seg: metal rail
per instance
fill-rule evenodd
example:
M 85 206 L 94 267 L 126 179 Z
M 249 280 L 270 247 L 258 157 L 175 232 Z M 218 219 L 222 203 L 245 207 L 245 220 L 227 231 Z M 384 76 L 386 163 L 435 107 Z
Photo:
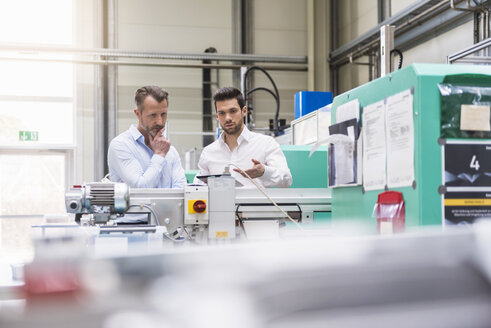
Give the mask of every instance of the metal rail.
M 396 35 L 406 33 L 412 28 L 450 8 L 450 4 L 448 0 L 441 1 L 420 1 L 404 10 L 399 14 L 395 15 L 384 21 L 363 35 L 344 45 L 336 49 L 331 52 L 329 61 L 332 66 L 339 66 L 347 63 L 365 54 L 370 50 L 377 47 L 380 39 L 380 27 L 384 25 L 396 25 L 395 31 Z M 460 15 L 468 15 L 468 13 L 457 13 Z M 458 0 L 456 3 L 462 2 L 462 0 Z
M 161 60 L 183 60 L 202 61 L 204 60 L 219 61 L 260 62 L 273 63 L 307 64 L 307 56 L 277 56 L 246 54 L 229 54 L 207 53 L 174 53 L 146 52 L 128 51 L 116 49 L 86 49 L 44 45 L 0 43 L 0 51 L 4 50 L 22 52 L 26 52 L 32 54 L 38 54 L 47 53 L 49 54 L 58 53 L 91 56 L 96 56 L 120 58 L 158 59 Z
M 240 69 L 244 65 L 230 64 L 207 64 L 199 63 L 195 64 L 189 63 L 178 63 L 148 62 L 125 61 L 115 60 L 87 60 L 71 59 L 31 57 L 0 57 L 0 60 L 15 61 L 35 61 L 44 62 L 67 63 L 82 64 L 105 65 L 132 66 L 163 67 L 194 68 L 203 68 L 226 69 Z M 307 71 L 307 65 L 300 65 L 296 64 L 291 66 L 281 65 L 261 65 L 261 67 L 267 70 L 286 71 Z
M 491 38 L 489 38 L 471 46 L 471 47 L 465 49 L 451 55 L 447 57 L 447 63 L 452 63 L 457 61 L 461 63 L 463 62 L 470 63 L 479 63 L 480 61 L 488 63 L 490 58 L 486 56 L 482 57 L 476 57 L 464 58 L 470 55 L 481 50 L 491 48 Z

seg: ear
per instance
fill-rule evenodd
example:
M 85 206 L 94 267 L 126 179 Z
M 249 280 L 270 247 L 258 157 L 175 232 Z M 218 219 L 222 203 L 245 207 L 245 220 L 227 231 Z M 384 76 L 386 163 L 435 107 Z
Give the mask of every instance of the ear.
M 242 113 L 242 117 L 245 117 L 247 113 L 247 108 L 248 107 L 244 106 L 241 111 Z
M 138 119 L 140 120 L 141 116 L 140 118 L 141 114 L 137 108 L 133 110 L 135 111 L 134 112 Z

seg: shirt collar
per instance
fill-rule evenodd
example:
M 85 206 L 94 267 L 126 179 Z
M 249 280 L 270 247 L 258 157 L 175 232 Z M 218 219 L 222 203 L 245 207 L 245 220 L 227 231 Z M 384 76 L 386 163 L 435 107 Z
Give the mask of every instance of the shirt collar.
M 237 140 L 237 141 L 239 145 L 243 142 L 241 141 L 249 141 L 252 136 L 252 134 L 245 124 L 244 123 L 244 127 L 240 135 Z M 225 144 L 225 140 L 224 133 L 223 131 L 220 135 L 219 140 L 222 144 Z
M 136 124 L 132 124 L 129 129 L 131 134 L 134 139 L 135 140 L 137 140 L 141 138 L 145 139 L 141 133 L 138 129 Z

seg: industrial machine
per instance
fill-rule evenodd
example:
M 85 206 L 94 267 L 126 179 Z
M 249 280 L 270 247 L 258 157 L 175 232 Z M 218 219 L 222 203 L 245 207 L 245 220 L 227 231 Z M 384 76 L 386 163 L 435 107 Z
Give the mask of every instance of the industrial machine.
M 101 226 L 105 232 L 116 231 L 141 231 L 143 222 L 145 227 L 165 227 L 168 234 L 174 239 L 191 239 L 196 241 L 229 240 L 242 236 L 252 239 L 271 239 L 279 236 L 279 228 L 288 221 L 308 223 L 313 223 L 314 215 L 329 213 L 331 209 L 331 195 L 328 188 L 270 189 L 266 191 L 267 197 L 257 189 L 235 188 L 235 179 L 228 175 L 209 177 L 207 185 L 188 185 L 181 189 L 133 189 L 122 183 L 105 183 L 99 182 L 76 186 L 66 193 L 66 212 L 75 214 L 75 219 L 80 225 Z
M 430 225 L 463 224 L 491 215 L 490 196 L 491 185 L 487 179 L 489 168 L 489 152 L 491 142 L 490 119 L 491 70 L 489 66 L 475 65 L 414 64 L 337 96 L 333 101 L 331 122 L 340 134 L 343 127 L 346 135 L 351 131 L 360 137 L 354 156 L 343 162 L 350 164 L 351 171 L 335 170 L 336 161 L 343 163 L 335 154 L 329 164 L 334 176 L 349 173 L 351 181 L 334 185 L 332 218 L 333 224 L 349 221 L 367 225 L 374 230 L 386 219 L 381 208 L 400 208 L 405 204 L 405 210 L 396 216 L 403 216 L 406 228 Z M 386 190 L 400 192 L 401 206 L 396 207 L 399 202 L 384 198 Z M 357 123 L 352 124 L 349 119 Z
M 91 224 L 100 223 L 105 223 L 118 217 L 122 216 L 125 211 L 129 209 L 129 187 L 123 183 L 108 183 L 96 182 L 83 185 L 75 186 L 65 194 L 67 212 L 76 214 L 76 221 L 79 223 L 83 214 L 92 214 L 91 220 Z

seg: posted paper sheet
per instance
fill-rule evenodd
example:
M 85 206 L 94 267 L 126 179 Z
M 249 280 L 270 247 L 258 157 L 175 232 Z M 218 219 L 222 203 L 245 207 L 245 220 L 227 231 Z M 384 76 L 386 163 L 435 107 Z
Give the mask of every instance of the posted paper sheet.
M 360 105 L 358 99 L 356 99 L 349 102 L 339 106 L 338 107 L 336 111 L 336 122 L 338 123 L 352 119 L 356 119 L 358 122 L 360 118 L 359 111 Z
M 371 190 L 384 189 L 386 184 L 386 146 L 385 123 L 385 102 L 383 100 L 367 106 L 363 110 L 362 118 L 363 124 L 362 135 L 363 133 L 363 183 L 365 190 Z
M 330 186 L 337 186 L 356 183 L 355 174 L 357 170 L 355 159 L 356 159 L 355 144 L 359 134 L 358 121 L 354 118 L 349 120 L 334 124 L 329 127 L 329 131 L 331 140 L 330 153 L 330 157 L 329 176 Z
M 386 129 L 387 151 L 387 184 L 389 188 L 411 186 L 414 180 L 414 134 L 413 111 L 413 96 L 411 90 L 407 90 L 387 98 L 386 107 Z

